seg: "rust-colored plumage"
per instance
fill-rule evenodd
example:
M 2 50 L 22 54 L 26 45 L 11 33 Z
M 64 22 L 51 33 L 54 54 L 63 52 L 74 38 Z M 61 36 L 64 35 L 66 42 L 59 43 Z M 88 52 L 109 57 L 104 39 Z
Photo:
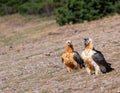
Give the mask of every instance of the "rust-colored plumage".
M 111 68 L 109 63 L 107 63 L 103 55 L 100 51 L 98 51 L 93 48 L 92 39 L 88 38 L 85 38 L 84 40 L 85 48 L 81 55 L 82 58 L 85 64 L 86 70 L 90 76 L 94 70 L 96 75 L 97 75 L 102 72 L 103 73 L 104 73 L 108 72 L 112 70 L 112 68 Z
M 92 40 L 90 38 L 86 38 L 85 40 L 84 38 L 85 42 L 84 40 L 85 48 L 81 55 L 83 59 L 85 64 L 86 70 L 90 76 L 94 70 L 95 72 L 96 76 L 99 72 L 100 74 L 100 66 L 99 68 L 98 64 L 95 64 L 97 63 L 93 60 L 92 55 L 94 55 L 95 52 L 92 50 L 93 48 Z
M 62 60 L 64 63 L 66 67 L 68 72 L 71 72 L 71 69 L 79 69 L 83 67 L 84 67 L 83 61 L 82 60 L 79 54 L 77 53 L 79 52 L 74 51 L 74 49 L 71 41 L 67 41 L 66 44 L 65 51 L 62 55 Z

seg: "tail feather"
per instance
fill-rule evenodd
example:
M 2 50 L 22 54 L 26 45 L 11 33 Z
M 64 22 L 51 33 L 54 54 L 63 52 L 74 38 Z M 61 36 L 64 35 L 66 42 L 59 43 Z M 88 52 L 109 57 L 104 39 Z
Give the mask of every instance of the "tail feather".
M 102 73 L 106 73 L 111 71 L 115 69 L 111 67 L 112 66 L 108 64 L 107 66 L 100 65 L 100 68 Z

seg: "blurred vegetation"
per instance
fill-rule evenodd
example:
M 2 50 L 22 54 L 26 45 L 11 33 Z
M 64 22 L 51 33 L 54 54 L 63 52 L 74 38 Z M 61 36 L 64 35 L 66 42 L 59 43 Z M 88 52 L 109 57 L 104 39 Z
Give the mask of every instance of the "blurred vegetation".
M 27 14 L 36 15 L 45 16 L 49 16 L 54 15 L 54 10 L 57 8 L 62 6 L 63 4 L 62 2 L 65 0 L 0 0 L 0 15 L 15 14 L 13 13 Z
M 67 24 L 72 23 L 83 22 L 85 20 L 89 21 L 101 18 L 105 16 L 112 15 L 115 13 L 120 13 L 120 0 L 0 0 L 0 14 L 1 16 L 11 14 L 18 13 L 23 14 L 34 15 L 38 15 L 42 17 L 43 16 L 51 16 L 55 15 L 56 17 L 56 21 L 59 25 L 63 25 L 67 23 Z
M 57 9 L 56 12 L 56 20 L 58 24 L 62 25 L 71 23 L 75 23 L 82 22 L 86 20 L 87 21 L 89 21 L 102 18 L 102 17 L 115 14 L 116 13 L 120 13 L 120 0 L 66 0 L 65 4 L 64 6 Z

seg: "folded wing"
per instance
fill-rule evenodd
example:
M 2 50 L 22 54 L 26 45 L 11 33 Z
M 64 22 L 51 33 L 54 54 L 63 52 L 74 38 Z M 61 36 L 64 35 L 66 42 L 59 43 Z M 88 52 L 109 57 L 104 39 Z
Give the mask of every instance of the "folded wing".
M 105 73 L 111 71 L 112 69 L 109 63 L 107 63 L 103 55 L 100 51 L 94 50 L 92 50 L 96 52 L 92 55 L 93 60 L 99 65 L 102 72 Z
M 80 66 L 80 68 L 85 67 L 84 64 L 83 60 L 82 59 L 77 51 L 74 51 L 73 58 Z

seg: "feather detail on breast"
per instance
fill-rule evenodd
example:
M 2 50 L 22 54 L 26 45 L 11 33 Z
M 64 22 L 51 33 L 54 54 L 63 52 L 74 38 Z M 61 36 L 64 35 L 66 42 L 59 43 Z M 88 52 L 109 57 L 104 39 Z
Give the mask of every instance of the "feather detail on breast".
M 71 69 L 79 69 L 83 67 L 84 67 L 83 61 L 82 60 L 78 52 L 76 51 L 74 51 L 73 45 L 71 41 L 67 41 L 66 44 L 65 51 L 62 55 L 62 60 L 66 66 L 68 72 L 71 72 Z
M 64 60 L 64 64 L 69 67 L 71 68 L 75 68 L 73 67 L 77 66 L 77 64 L 73 58 L 73 53 L 64 53 L 62 56 Z
M 108 72 L 112 70 L 111 65 L 110 67 L 109 63 L 107 63 L 102 53 L 94 48 L 93 46 L 92 39 L 90 38 L 85 38 L 84 41 L 85 48 L 81 55 L 82 55 L 82 57 L 86 65 L 87 69 L 86 69 L 89 74 L 91 74 L 91 70 L 89 69 L 95 69 L 95 74 L 97 75 L 102 72 L 104 73 Z
M 91 60 L 88 59 L 83 62 L 85 62 L 85 66 L 92 70 L 95 70 L 95 68 L 93 64 L 92 65 Z

